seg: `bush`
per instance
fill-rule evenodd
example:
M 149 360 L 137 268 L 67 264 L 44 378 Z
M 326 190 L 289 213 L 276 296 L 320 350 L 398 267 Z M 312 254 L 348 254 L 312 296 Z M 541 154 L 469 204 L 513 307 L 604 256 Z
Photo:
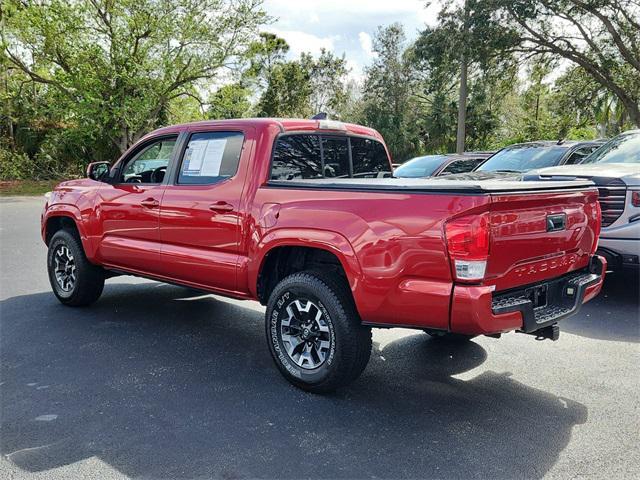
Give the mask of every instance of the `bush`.
M 33 178 L 33 170 L 34 164 L 27 154 L 12 149 L 0 142 L 0 180 L 21 180 Z

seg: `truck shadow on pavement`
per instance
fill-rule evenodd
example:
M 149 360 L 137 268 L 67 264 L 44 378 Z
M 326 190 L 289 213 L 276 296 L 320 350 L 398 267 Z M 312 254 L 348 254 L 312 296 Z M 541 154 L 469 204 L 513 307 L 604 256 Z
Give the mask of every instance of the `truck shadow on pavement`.
M 519 383 L 505 373 L 485 371 L 465 381 L 454 376 L 482 365 L 487 352 L 474 341 L 460 347 L 432 340 L 422 333 L 406 336 L 375 349 L 369 367 L 358 381 L 334 395 L 316 396 L 295 389 L 283 379 L 272 364 L 263 334 L 263 312 L 207 297 L 189 297 L 185 289 L 152 283 L 108 285 L 101 300 L 89 309 L 63 308 L 49 292 L 10 298 L 2 302 L 0 449 L 5 458 L 27 472 L 41 472 L 95 456 L 124 475 L 149 478 L 200 477 L 247 478 L 354 478 L 373 477 L 540 478 L 549 470 L 569 441 L 573 426 L 586 422 L 588 410 L 580 404 Z
M 607 274 L 602 291 L 596 298 L 583 306 L 579 314 L 562 322 L 561 331 L 596 339 L 629 342 L 640 342 L 640 277 L 634 272 L 617 272 Z

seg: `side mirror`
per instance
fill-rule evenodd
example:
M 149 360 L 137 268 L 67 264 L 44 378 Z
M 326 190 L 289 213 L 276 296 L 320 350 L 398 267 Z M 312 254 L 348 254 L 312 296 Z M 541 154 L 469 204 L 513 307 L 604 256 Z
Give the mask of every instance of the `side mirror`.
M 87 166 L 86 173 L 87 177 L 93 180 L 98 181 L 102 181 L 103 178 L 107 176 L 110 168 L 110 162 L 92 162 Z

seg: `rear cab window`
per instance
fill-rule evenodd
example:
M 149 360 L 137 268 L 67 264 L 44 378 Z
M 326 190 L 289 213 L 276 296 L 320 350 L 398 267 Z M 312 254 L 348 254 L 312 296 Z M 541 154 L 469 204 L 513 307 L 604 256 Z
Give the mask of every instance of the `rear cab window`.
M 333 178 L 377 178 L 390 177 L 392 173 L 389 159 L 386 150 L 381 142 L 371 138 L 348 135 L 314 134 L 285 134 L 277 139 L 274 149 L 270 180 L 287 180 Z

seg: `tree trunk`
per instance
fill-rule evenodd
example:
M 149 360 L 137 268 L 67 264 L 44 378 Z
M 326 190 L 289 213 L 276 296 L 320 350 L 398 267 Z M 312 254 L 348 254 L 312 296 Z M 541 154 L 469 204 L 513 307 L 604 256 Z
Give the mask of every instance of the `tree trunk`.
M 465 150 L 466 124 L 467 85 L 467 74 L 468 66 L 466 58 L 463 53 L 461 61 L 460 83 L 458 110 L 457 138 L 456 143 L 456 153 L 463 153 Z
M 466 53 L 468 25 L 468 2 L 465 0 L 464 5 L 463 29 L 461 55 L 460 86 L 458 108 L 458 119 L 456 145 L 456 153 L 460 154 L 465 151 L 466 129 L 466 117 L 467 95 L 468 95 L 467 88 L 468 59 Z
M 631 122 L 634 125 L 638 128 L 640 128 L 640 108 L 638 104 L 632 101 L 622 101 L 628 114 Z

